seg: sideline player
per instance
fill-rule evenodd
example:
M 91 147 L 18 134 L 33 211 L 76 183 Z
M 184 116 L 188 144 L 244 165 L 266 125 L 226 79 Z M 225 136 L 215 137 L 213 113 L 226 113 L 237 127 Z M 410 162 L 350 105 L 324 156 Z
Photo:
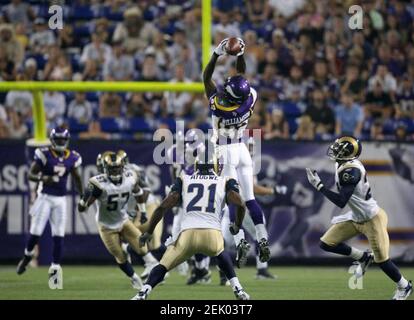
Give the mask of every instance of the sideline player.
M 245 206 L 240 196 L 236 180 L 223 177 L 217 175 L 218 169 L 217 164 L 196 164 L 194 174 L 190 175 L 183 174 L 176 181 L 170 193 L 156 210 L 150 221 L 150 226 L 147 232 L 140 237 L 141 245 L 150 240 L 154 228 L 168 210 L 181 203 L 185 211 L 181 223 L 181 229 L 179 234 L 169 245 L 159 264 L 151 272 L 145 284 L 133 300 L 145 300 L 156 285 L 160 283 L 168 271 L 197 253 L 217 258 L 219 268 L 224 271 L 238 300 L 249 300 L 249 296 L 243 289 L 235 273 L 230 256 L 224 250 L 224 241 L 221 231 L 221 219 L 222 209 L 226 202 L 234 204 L 237 208 L 235 224 L 231 226 L 232 234 L 237 233 L 242 224 L 245 212 Z
M 113 152 L 107 152 L 103 158 L 103 163 L 104 173 L 90 178 L 87 190 L 78 204 L 78 212 L 85 212 L 97 199 L 98 203 L 98 210 L 96 216 L 98 226 L 99 234 L 106 248 L 114 257 L 120 269 L 130 278 L 132 286 L 137 289 L 141 288 L 142 282 L 140 278 L 134 271 L 133 267 L 127 260 L 126 256 L 121 247 L 121 238 L 129 243 L 136 252 L 140 255 L 145 255 L 148 251 L 146 246 L 143 247 L 139 246 L 138 239 L 141 233 L 130 220 L 127 211 L 128 200 L 131 196 L 138 198 L 143 194 L 143 190 L 139 187 L 138 178 L 134 171 L 124 169 L 123 159 Z
M 242 39 L 238 39 L 241 50 L 237 55 L 236 64 L 238 75 L 229 78 L 225 81 L 223 86 L 216 86 L 212 80 L 212 76 L 219 57 L 227 53 L 225 48 L 229 40 L 225 38 L 216 48 L 210 60 L 203 73 L 203 79 L 206 95 L 209 100 L 209 104 L 212 111 L 213 133 L 212 141 L 216 146 L 217 156 L 223 164 L 222 175 L 234 178 L 240 183 L 242 197 L 255 225 L 256 237 L 258 244 L 259 258 L 262 263 L 270 260 L 270 253 L 267 230 L 264 224 L 264 216 L 261 208 L 255 198 L 253 190 L 253 162 L 246 145 L 242 140 L 250 117 L 253 113 L 258 94 L 255 89 L 251 88 L 249 82 L 241 75 L 245 73 L 246 65 L 243 55 L 245 45 Z M 249 249 L 241 231 L 235 238 L 237 249 L 237 261 L 244 260 Z
M 348 205 L 351 211 L 332 219 L 333 224 L 330 228 L 321 238 L 320 247 L 326 251 L 351 257 L 356 261 L 357 267 L 355 273 L 357 277 L 362 277 L 370 264 L 374 260 L 388 277 L 398 285 L 392 300 L 405 300 L 412 292 L 412 283 L 404 278 L 396 266 L 389 257 L 389 236 L 387 230 L 388 217 L 385 211 L 379 207 L 372 195 L 365 168 L 357 158 L 361 155 L 362 146 L 359 140 L 350 136 L 344 136 L 337 139 L 328 149 L 328 156 L 336 162 L 335 182 L 339 193 L 331 191 L 324 186 L 316 171 L 306 168 L 309 182 L 326 197 L 338 207 L 343 208 Z M 368 239 L 373 254 L 368 250 L 364 252 L 356 248 L 349 246 L 343 242 L 360 234 L 364 234 Z
M 67 215 L 67 204 L 66 200 L 67 190 L 67 178 L 70 173 L 79 194 L 83 195 L 83 187 L 79 170 L 82 162 L 82 157 L 76 151 L 68 149 L 70 138 L 70 132 L 65 128 L 59 127 L 52 130 L 50 134 L 51 147 L 39 148 L 35 150 L 34 161 L 31 166 L 28 176 L 29 180 L 34 182 L 38 182 L 41 190 L 29 212 L 31 216 L 30 235 L 24 251 L 24 256 L 19 263 L 17 267 L 17 274 L 21 275 L 25 272 L 27 266 L 33 257 L 35 245 L 38 243 L 48 221 L 50 221 L 53 243 L 53 258 L 52 263 L 49 269 L 49 277 L 57 275 L 55 282 L 62 280 L 62 269 L 60 265 L 61 262 Z

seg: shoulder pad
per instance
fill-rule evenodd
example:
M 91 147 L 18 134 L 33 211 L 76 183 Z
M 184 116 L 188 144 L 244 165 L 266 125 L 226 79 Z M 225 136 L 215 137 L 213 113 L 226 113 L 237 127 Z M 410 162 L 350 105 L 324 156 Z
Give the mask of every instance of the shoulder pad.
M 355 167 L 347 167 L 342 170 L 339 174 L 339 180 L 341 185 L 355 185 L 360 181 L 361 177 L 361 171 L 359 168 Z
M 98 188 L 98 189 L 103 190 L 102 182 L 103 183 L 104 183 L 108 181 L 108 180 L 105 174 L 102 174 L 92 177 L 89 179 L 89 183 L 92 184 Z

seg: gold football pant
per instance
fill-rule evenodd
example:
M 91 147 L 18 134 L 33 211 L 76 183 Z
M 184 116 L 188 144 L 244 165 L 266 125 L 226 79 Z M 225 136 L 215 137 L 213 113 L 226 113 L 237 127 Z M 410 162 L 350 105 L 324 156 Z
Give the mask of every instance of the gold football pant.
M 217 256 L 223 252 L 224 248 L 224 240 L 221 231 L 213 229 L 189 229 L 182 231 L 175 243 L 169 246 L 163 256 L 160 262 L 167 270 L 170 270 L 188 259 L 195 254 L 200 253 L 212 257 Z
M 137 214 L 137 215 L 134 220 L 134 225 L 143 233 L 147 231 L 148 230 L 149 222 L 155 210 L 159 205 L 158 201 L 146 205 L 147 215 L 148 220 L 145 224 L 141 224 L 140 221 L 140 214 Z M 161 240 L 163 229 L 163 218 L 157 225 L 155 229 L 154 228 L 153 236 L 151 240 L 148 244 L 148 250 L 150 251 L 158 249 L 161 245 Z
M 362 223 L 358 223 L 351 221 L 345 221 L 331 226 L 325 234 L 321 237 L 321 241 L 330 246 L 336 246 L 336 245 L 360 234 L 364 234 L 367 238 L 374 255 L 374 259 L 376 263 L 380 263 L 389 259 L 389 236 L 387 230 L 387 226 L 388 220 L 386 212 L 382 209 L 370 220 Z
M 148 251 L 147 246 L 141 247 L 139 245 L 139 238 L 141 234 L 140 230 L 134 226 L 134 224 L 129 220 L 124 224 L 120 230 L 119 229 L 115 230 L 109 229 L 103 226 L 99 226 L 99 233 L 102 240 L 104 244 L 107 249 L 114 257 L 118 264 L 122 264 L 126 262 L 126 258 L 125 254 L 122 249 L 121 244 L 121 238 L 128 243 L 129 243 L 134 250 L 136 252 L 140 255 L 145 255 Z

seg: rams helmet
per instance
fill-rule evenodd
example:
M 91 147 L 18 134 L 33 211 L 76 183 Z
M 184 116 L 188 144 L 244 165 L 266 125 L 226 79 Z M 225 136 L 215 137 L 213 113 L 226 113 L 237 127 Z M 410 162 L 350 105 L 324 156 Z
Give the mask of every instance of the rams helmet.
M 336 139 L 334 143 L 328 148 L 327 154 L 332 160 L 339 161 L 348 161 L 353 160 L 359 157 L 361 153 L 362 149 L 361 142 L 357 138 L 350 136 L 343 136 L 337 139 Z
M 103 157 L 103 161 L 104 171 L 107 175 L 110 180 L 115 183 L 120 183 L 122 180 L 122 176 L 124 167 L 124 163 L 122 158 L 117 154 L 114 152 L 109 152 Z

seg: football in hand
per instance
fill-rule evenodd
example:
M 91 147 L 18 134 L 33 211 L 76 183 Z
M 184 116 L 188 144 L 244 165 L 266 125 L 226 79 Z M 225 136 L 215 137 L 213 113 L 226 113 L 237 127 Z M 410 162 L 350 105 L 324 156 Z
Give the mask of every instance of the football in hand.
M 225 51 L 230 55 L 237 55 L 241 50 L 242 49 L 239 41 L 236 37 L 232 37 L 230 38 L 229 38 L 227 43 L 225 47 Z

